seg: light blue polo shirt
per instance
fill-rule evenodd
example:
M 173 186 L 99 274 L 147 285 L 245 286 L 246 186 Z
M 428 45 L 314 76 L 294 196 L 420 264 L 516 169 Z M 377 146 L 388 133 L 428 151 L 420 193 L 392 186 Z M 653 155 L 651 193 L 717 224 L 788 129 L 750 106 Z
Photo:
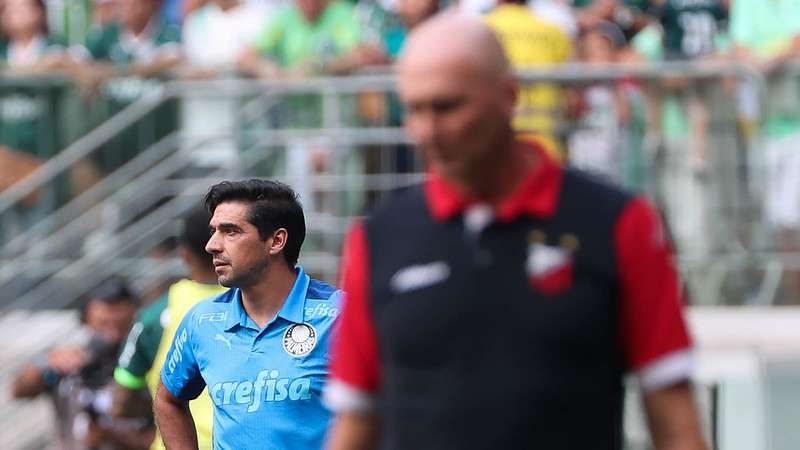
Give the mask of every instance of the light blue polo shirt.
M 195 399 L 207 385 L 214 405 L 214 448 L 218 450 L 263 449 L 321 449 L 331 414 L 321 405 L 321 392 L 328 373 L 328 346 L 333 326 L 340 309 L 341 291 L 330 285 L 311 278 L 299 267 L 296 281 L 283 306 L 274 318 L 260 329 L 242 307 L 240 289 L 232 289 L 214 298 L 198 303 L 188 312 L 177 330 L 161 374 L 164 385 L 176 397 L 186 400 Z

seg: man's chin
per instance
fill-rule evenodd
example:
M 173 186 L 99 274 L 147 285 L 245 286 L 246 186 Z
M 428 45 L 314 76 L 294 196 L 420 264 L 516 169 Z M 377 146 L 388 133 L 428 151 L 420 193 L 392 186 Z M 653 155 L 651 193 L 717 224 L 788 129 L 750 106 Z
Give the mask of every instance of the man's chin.
M 463 165 L 460 161 L 453 161 L 441 160 L 436 162 L 431 165 L 432 169 L 441 176 L 447 179 L 457 179 L 462 171 Z
M 469 179 L 468 172 L 463 164 L 455 163 L 450 164 L 442 165 L 440 167 L 439 174 L 446 180 L 452 183 L 458 184 L 462 184 Z

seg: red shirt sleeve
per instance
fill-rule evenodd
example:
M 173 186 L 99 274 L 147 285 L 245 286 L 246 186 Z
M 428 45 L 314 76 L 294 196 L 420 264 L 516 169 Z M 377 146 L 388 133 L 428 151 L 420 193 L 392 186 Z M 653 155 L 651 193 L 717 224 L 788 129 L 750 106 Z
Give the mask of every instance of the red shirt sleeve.
M 631 201 L 624 209 L 615 227 L 615 241 L 621 290 L 620 335 L 628 369 L 637 371 L 670 355 L 690 348 L 690 342 L 682 312 L 684 301 L 672 251 L 659 216 L 654 207 L 644 198 L 640 197 Z
M 331 372 L 333 379 L 364 393 L 374 393 L 379 389 L 380 379 L 376 335 L 370 309 L 369 294 L 369 258 L 364 223 L 359 221 L 353 225 L 346 239 L 342 257 L 342 269 L 340 273 L 340 285 L 345 292 L 344 305 L 334 340 Z

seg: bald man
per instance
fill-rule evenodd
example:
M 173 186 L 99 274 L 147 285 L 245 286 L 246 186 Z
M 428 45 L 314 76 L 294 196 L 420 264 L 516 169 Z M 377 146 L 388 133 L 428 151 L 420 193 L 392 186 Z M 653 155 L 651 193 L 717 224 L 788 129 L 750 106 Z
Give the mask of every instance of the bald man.
M 404 191 L 351 229 L 345 246 L 343 280 L 347 297 L 338 332 L 326 402 L 338 414 L 327 441 L 329 450 L 396 449 L 568 449 L 617 450 L 622 448 L 623 375 L 630 372 L 639 378 L 654 442 L 658 450 L 705 450 L 690 389 L 690 345 L 681 311 L 679 282 L 658 216 L 649 203 L 552 162 L 541 149 L 516 140 L 511 125 L 517 87 L 499 43 L 489 29 L 479 22 L 444 12 L 413 31 L 398 65 L 400 94 L 406 108 L 406 127 L 428 164 L 429 178 L 420 186 Z

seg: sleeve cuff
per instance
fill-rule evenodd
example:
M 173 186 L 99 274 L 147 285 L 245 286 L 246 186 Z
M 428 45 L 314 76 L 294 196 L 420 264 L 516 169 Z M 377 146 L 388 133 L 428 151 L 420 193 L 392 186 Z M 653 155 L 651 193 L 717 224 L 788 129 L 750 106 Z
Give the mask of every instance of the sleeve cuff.
M 338 413 L 347 413 L 370 414 L 374 412 L 376 406 L 375 395 L 339 380 L 331 379 L 325 387 L 323 394 L 323 404 L 332 411 Z
M 114 369 L 113 377 L 117 384 L 124 387 L 128 389 L 135 390 L 144 388 L 146 385 L 146 381 L 144 377 L 138 376 L 121 367 L 118 367 Z
M 162 371 L 160 374 L 160 378 L 163 385 L 173 396 L 179 399 L 184 400 L 193 400 L 193 398 L 187 398 L 181 394 L 181 390 L 174 386 L 172 380 Z
M 692 371 L 694 367 L 694 358 L 691 350 L 687 349 L 683 349 L 665 355 L 649 363 L 638 370 L 636 374 L 638 378 L 643 391 L 649 392 L 670 386 L 686 380 L 690 379 Z

